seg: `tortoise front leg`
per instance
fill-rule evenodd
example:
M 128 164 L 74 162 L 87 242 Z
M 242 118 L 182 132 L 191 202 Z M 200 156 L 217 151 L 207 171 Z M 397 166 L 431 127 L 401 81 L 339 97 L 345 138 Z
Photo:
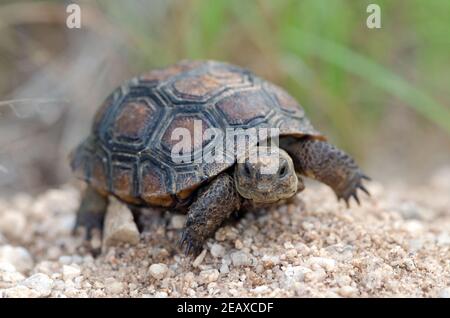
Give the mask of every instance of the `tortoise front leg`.
M 73 229 L 73 234 L 75 234 L 79 228 L 85 228 L 85 236 L 86 240 L 90 240 L 92 236 L 94 230 L 98 230 L 101 235 L 103 228 L 104 220 L 108 204 L 108 198 L 100 193 L 90 186 L 88 186 L 84 192 L 82 196 L 81 203 L 76 215 L 76 220 L 75 225 Z
M 347 205 L 351 196 L 359 203 L 357 192 L 358 188 L 368 194 L 370 194 L 362 184 L 362 179 L 371 180 L 359 168 L 351 156 L 334 146 L 326 142 L 308 139 L 304 139 L 297 142 L 291 143 L 284 148 L 292 157 L 296 170 L 303 175 L 325 183 L 333 189 L 339 200 L 344 199 Z
M 206 239 L 212 236 L 224 221 L 234 212 L 239 210 L 241 199 L 235 187 L 232 177 L 227 174 L 222 174 L 217 177 L 202 191 L 198 195 L 194 202 L 190 205 L 184 231 L 180 242 L 180 246 L 185 248 L 185 254 L 188 255 L 191 251 L 196 254 L 200 252 Z

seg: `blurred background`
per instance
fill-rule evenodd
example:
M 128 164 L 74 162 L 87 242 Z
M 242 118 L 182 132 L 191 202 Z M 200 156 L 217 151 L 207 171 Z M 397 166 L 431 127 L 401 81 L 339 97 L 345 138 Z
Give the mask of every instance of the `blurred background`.
M 369 1 L 335 0 L 260 0 L 253 1 L 231 0 L 163 0 L 19 1 L 0 0 L 0 196 L 20 191 L 33 194 L 72 180 L 68 166 L 67 155 L 74 146 L 88 135 L 93 115 L 105 97 L 124 80 L 150 69 L 165 66 L 182 59 L 216 59 L 238 64 L 283 87 L 301 103 L 316 128 L 328 135 L 330 140 L 353 155 L 373 178 L 385 182 L 404 181 L 417 184 L 441 167 L 450 163 L 450 1 L 444 0 L 373 0 Z M 66 25 L 66 6 L 75 2 L 81 6 L 81 29 L 69 29 Z M 366 25 L 368 3 L 377 3 L 381 8 L 381 29 L 369 29 Z

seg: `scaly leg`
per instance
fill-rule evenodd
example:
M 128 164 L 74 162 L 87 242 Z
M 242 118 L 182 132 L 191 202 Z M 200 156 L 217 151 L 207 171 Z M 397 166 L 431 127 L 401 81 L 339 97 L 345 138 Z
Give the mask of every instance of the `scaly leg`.
M 317 180 L 326 184 L 332 188 L 336 194 L 339 200 L 343 199 L 347 205 L 351 196 L 359 203 L 359 199 L 356 192 L 358 188 L 368 194 L 370 194 L 362 184 L 362 179 L 371 180 L 359 168 L 352 158 L 343 151 L 328 143 L 323 141 L 305 139 L 291 143 L 284 148 L 292 157 L 296 170 L 301 174 Z
M 214 180 L 202 191 L 199 194 L 192 204 L 190 205 L 184 231 L 180 242 L 180 246 L 185 248 L 185 253 L 187 256 L 190 252 L 199 253 L 206 239 L 212 236 L 224 221 L 234 212 L 239 210 L 241 199 L 235 187 L 232 177 L 227 174 L 221 174 Z
M 99 230 L 102 234 L 104 220 L 108 203 L 108 198 L 102 195 L 89 185 L 83 194 L 81 203 L 76 216 L 76 222 L 73 231 L 74 235 L 78 229 L 84 227 L 85 229 L 86 240 L 90 240 L 92 236 L 94 230 Z

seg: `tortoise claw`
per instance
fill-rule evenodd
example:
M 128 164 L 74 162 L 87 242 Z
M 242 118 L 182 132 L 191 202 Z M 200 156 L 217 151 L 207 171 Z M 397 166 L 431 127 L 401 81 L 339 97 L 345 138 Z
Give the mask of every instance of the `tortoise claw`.
M 351 207 L 350 206 L 349 199 L 344 199 L 346 206 L 347 209 Z
M 354 198 L 358 205 L 360 205 L 360 201 L 357 195 L 356 190 L 352 195 L 353 199 Z
M 189 229 L 185 229 L 178 244 L 181 250 L 185 249 L 184 250 L 185 257 L 186 256 L 193 255 L 197 255 L 200 251 L 202 247 L 202 244 L 196 241 L 189 232 Z
M 366 194 L 369 196 L 371 196 L 369 191 L 361 184 L 359 184 L 358 187 L 360 189 Z
M 350 180 L 347 184 L 346 186 L 341 192 L 337 193 L 338 200 L 339 200 L 343 199 L 345 202 L 348 209 L 350 206 L 349 201 L 350 203 L 350 198 L 354 197 L 353 198 L 357 203 L 359 205 L 361 204 L 360 200 L 358 196 L 357 191 L 359 189 L 369 196 L 370 196 L 370 192 L 366 189 L 362 183 L 362 180 L 371 180 L 369 177 L 364 174 L 360 172 L 357 172 Z

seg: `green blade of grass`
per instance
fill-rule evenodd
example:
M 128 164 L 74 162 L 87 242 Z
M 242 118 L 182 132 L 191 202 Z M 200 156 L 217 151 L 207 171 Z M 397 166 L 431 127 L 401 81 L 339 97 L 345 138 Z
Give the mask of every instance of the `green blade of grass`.
M 316 56 L 325 61 L 340 67 L 346 71 L 354 74 L 366 80 L 381 89 L 399 98 L 415 109 L 419 113 L 449 133 L 450 133 L 450 110 L 436 101 L 430 96 L 412 85 L 406 80 L 379 64 L 362 55 L 339 44 L 302 31 L 295 28 L 291 28 L 284 33 L 284 46 L 298 54 L 310 54 Z

